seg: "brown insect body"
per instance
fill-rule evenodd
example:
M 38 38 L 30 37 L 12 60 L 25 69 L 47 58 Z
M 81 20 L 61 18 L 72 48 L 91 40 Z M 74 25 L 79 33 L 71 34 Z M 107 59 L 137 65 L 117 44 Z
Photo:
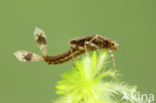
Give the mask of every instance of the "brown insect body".
M 49 64 L 59 64 L 67 62 L 80 55 L 84 53 L 86 51 L 82 50 L 75 49 L 71 49 L 69 50 L 64 53 L 57 56 L 47 56 L 43 57 L 45 62 L 47 62 Z
M 115 69 L 115 64 L 114 57 L 111 50 L 117 50 L 118 48 L 118 44 L 114 41 L 112 40 L 99 35 L 94 35 L 88 36 L 81 38 L 75 39 L 70 41 L 71 48 L 67 51 L 64 53 L 57 56 L 48 56 L 47 53 L 47 43 L 46 36 L 43 30 L 36 28 L 34 34 L 35 39 L 36 43 L 39 47 L 44 56 L 42 57 L 37 55 L 37 54 L 25 51 L 17 51 L 15 54 L 15 55 L 19 60 L 24 62 L 37 61 L 44 61 L 48 63 L 49 64 L 59 64 L 64 63 L 68 61 L 72 60 L 76 57 L 82 55 L 80 54 L 86 53 L 90 51 L 95 51 L 99 49 L 108 49 L 111 55 L 113 62 L 113 66 Z
M 89 51 L 94 51 L 100 49 L 105 49 L 116 50 L 116 47 L 114 47 L 118 45 L 113 41 L 111 40 L 98 35 L 91 35 L 93 36 L 88 36 L 83 38 L 72 40 L 70 41 L 71 47 L 71 49 L 64 53 L 60 55 L 56 56 L 47 56 L 43 57 L 45 62 L 47 62 L 49 64 L 59 64 L 64 63 L 70 60 L 71 60 L 76 57 L 86 52 L 86 50 Z M 113 45 L 113 49 L 112 47 Z
M 84 47 L 86 44 L 86 46 L 88 50 L 91 49 L 97 49 L 95 50 L 100 49 L 104 49 L 117 50 L 118 48 L 118 44 L 114 41 L 112 40 L 99 35 L 90 35 L 92 36 L 88 36 L 83 38 L 72 40 L 71 39 L 70 44 L 73 46 L 80 47 Z

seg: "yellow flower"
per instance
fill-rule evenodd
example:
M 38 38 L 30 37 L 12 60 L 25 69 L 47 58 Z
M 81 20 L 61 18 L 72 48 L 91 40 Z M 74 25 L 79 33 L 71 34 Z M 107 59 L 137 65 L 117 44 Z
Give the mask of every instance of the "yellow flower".
M 124 93 L 127 93 L 127 96 L 130 97 L 130 92 L 132 91 L 136 92 L 136 88 L 134 87 L 129 86 L 124 83 L 117 80 L 117 77 L 114 71 L 111 69 L 106 68 L 107 51 L 103 51 L 98 52 L 100 53 L 94 52 L 91 56 L 87 55 L 83 56 L 81 60 L 74 63 L 75 65 L 71 70 L 61 75 L 62 76 L 62 80 L 58 82 L 58 83 L 56 86 L 57 90 L 57 94 L 62 95 L 53 103 L 131 103 L 133 102 L 129 99 L 131 98 L 122 98 L 124 97 Z

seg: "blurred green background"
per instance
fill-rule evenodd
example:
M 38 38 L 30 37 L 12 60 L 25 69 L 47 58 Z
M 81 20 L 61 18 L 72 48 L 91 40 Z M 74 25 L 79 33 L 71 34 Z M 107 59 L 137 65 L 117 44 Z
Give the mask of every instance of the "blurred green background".
M 81 37 L 92 34 L 99 34 L 117 41 L 120 45 L 120 49 L 116 52 L 114 52 L 117 65 L 117 68 L 123 76 L 121 79 L 128 82 L 133 85 L 137 85 L 142 92 L 143 93 L 152 93 L 156 94 L 156 45 L 156 0 L 0 0 L 0 62 L 0 103 L 50 103 L 53 99 L 57 98 L 55 86 L 58 80 L 60 80 L 60 74 L 71 69 L 72 65 L 72 61 L 67 63 L 59 65 L 48 65 L 43 62 L 24 63 L 20 62 L 14 57 L 13 53 L 18 50 L 26 50 L 34 52 L 41 55 L 39 49 L 34 42 L 33 33 L 35 27 L 40 27 L 45 31 L 48 38 L 48 54 L 53 56 L 62 53 L 67 50 L 68 50 L 70 46 L 68 42 L 74 38 Z

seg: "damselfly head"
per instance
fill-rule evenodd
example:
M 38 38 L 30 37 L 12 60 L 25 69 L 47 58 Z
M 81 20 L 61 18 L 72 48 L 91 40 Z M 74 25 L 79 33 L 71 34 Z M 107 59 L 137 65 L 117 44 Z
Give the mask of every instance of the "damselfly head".
M 116 50 L 114 51 L 118 50 L 119 46 L 118 43 L 114 42 L 116 41 L 110 40 L 109 41 L 109 48 L 112 50 Z

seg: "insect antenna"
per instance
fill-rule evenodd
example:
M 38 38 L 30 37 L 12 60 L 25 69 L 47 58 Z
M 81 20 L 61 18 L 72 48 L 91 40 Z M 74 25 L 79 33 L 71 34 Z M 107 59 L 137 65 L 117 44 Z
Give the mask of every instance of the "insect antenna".
M 40 49 L 44 56 L 47 56 L 47 47 L 46 49 L 47 45 L 47 41 L 45 33 L 42 29 L 36 27 L 34 33 L 35 41 L 37 45 Z

